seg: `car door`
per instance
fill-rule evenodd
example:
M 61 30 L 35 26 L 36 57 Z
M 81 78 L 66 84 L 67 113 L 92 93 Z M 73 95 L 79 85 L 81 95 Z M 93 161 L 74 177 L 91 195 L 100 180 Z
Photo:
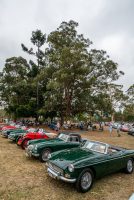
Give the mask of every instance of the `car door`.
M 72 148 L 77 147 L 80 145 L 79 140 L 75 139 L 74 137 L 70 136 L 67 142 L 60 142 L 57 144 L 55 144 L 57 145 L 53 147 L 54 151 L 65 150 L 63 149 L 68 149 Z
M 80 146 L 80 142 L 78 137 L 76 136 L 72 136 L 74 135 L 70 136 L 69 140 L 68 141 L 68 148 L 74 148 Z
M 118 171 L 123 168 L 123 152 L 122 151 L 118 151 L 114 153 L 109 153 L 108 156 L 108 162 L 109 164 L 108 169 L 109 173 L 112 173 Z

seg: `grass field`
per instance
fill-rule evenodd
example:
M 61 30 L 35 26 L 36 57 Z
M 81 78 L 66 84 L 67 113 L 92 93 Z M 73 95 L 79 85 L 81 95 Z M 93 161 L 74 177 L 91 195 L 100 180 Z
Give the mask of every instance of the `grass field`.
M 127 200 L 134 191 L 134 173 L 130 175 L 125 174 L 121 172 L 108 176 L 96 181 L 92 189 L 88 192 L 84 194 L 78 193 L 73 185 L 57 181 L 48 176 L 46 170 L 46 166 L 35 159 L 30 159 L 25 156 L 25 152 L 7 139 L 0 137 L 0 200 L 65 200 L 123 200 Z M 128 133 L 122 133 L 121 137 L 117 137 L 117 134 L 115 133 L 110 137 L 107 131 L 102 132 L 91 132 L 81 133 L 82 137 L 90 138 L 91 139 L 101 141 L 120 146 L 128 148 L 134 149 L 134 137 L 126 135 Z

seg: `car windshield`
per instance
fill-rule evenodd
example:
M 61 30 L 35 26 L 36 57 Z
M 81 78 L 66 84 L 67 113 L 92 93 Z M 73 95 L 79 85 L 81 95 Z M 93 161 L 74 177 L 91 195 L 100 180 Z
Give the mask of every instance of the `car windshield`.
M 106 144 L 101 143 L 92 141 L 86 141 L 86 142 L 82 148 L 83 148 L 93 151 L 105 154 L 106 152 Z
M 68 141 L 69 135 L 67 135 L 62 133 L 60 134 L 59 134 L 58 138 L 66 142 Z
M 35 132 L 36 129 L 32 128 L 28 129 L 28 132 Z
M 42 133 L 43 135 L 44 131 L 43 129 L 39 129 L 38 132 L 38 133 Z

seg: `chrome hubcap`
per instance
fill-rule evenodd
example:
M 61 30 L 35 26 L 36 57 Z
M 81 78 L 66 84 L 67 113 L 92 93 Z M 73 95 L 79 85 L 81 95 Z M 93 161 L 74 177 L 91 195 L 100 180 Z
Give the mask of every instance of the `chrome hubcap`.
M 44 161 L 48 160 L 48 157 L 50 153 L 51 152 L 47 150 L 43 152 L 42 158 Z
M 91 186 L 92 182 L 92 177 L 90 173 L 91 172 L 87 172 L 82 176 L 81 181 L 81 185 L 83 189 L 87 189 Z
M 133 163 L 130 159 L 127 163 L 127 168 L 130 173 L 133 169 Z

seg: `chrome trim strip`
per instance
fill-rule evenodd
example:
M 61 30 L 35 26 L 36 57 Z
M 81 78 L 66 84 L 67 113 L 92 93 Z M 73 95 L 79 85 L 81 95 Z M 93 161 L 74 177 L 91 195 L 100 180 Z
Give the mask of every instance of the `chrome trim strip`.
M 31 155 L 37 157 L 39 157 L 39 154 L 33 153 L 32 151 Z
M 53 171 L 53 170 L 48 167 L 47 171 L 48 173 L 49 175 L 49 173 L 53 175 L 56 179 L 61 180 L 65 182 L 73 183 L 76 182 L 76 179 L 69 179 L 62 176 L 58 175 L 59 174 Z

